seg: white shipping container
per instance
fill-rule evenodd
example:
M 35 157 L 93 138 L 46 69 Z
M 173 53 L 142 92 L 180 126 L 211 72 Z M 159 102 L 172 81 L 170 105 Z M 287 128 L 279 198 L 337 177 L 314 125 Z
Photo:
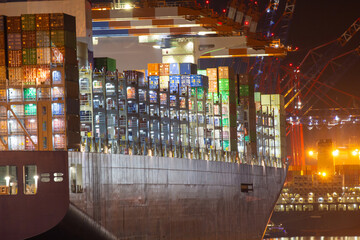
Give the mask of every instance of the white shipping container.
M 11 105 L 10 107 L 17 116 L 17 117 L 21 117 L 24 116 L 24 105 L 20 104 L 21 105 Z M 9 110 L 9 117 L 13 117 L 12 118 L 14 117 L 12 113 Z
M 261 97 L 261 105 L 264 105 L 262 106 L 266 105 L 270 105 L 270 95 L 268 94 L 262 94 Z
M 9 150 L 25 150 L 25 136 L 9 136 L 8 142 L 9 146 Z
M 160 89 L 167 89 L 169 85 L 169 76 L 160 76 Z

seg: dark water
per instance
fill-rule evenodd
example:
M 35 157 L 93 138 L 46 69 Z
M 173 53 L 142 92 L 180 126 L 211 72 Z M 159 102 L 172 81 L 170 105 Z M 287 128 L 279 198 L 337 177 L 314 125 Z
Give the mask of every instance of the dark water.
M 314 237 L 310 237 L 306 236 L 308 237 L 291 237 L 273 238 L 267 238 L 267 240 L 360 240 L 360 236 L 344 236 L 328 237 L 318 236 Z

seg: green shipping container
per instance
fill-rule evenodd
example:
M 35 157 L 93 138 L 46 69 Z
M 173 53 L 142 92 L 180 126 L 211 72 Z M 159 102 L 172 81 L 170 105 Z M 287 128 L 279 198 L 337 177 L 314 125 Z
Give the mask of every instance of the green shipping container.
M 230 141 L 228 140 L 224 140 L 223 143 L 223 150 L 226 151 L 230 151 Z
M 261 102 L 261 93 L 259 92 L 255 92 L 254 95 L 254 101 L 257 102 Z
M 24 31 L 28 31 L 35 30 L 36 26 L 35 19 L 35 15 L 33 14 L 25 14 L 21 15 L 21 29 Z
M 208 93 L 207 96 L 208 96 L 208 100 L 214 100 L 214 103 L 219 102 L 219 95 L 216 93 Z
M 101 68 L 105 67 L 107 71 L 116 71 L 116 60 L 111 58 L 94 58 L 94 64 L 95 68 L 99 69 L 103 69 Z
M 249 96 L 249 85 L 240 85 L 239 88 L 240 92 L 239 90 L 239 95 L 242 96 Z
M 74 32 L 70 32 L 62 30 L 51 30 L 50 33 L 50 37 L 51 47 L 63 47 L 63 46 L 74 49 L 76 48 L 76 36 Z
M 37 59 L 36 48 L 26 48 L 25 50 L 24 48 L 22 52 L 23 56 L 22 61 L 23 65 L 33 65 L 37 64 Z
M 205 91 L 203 87 L 198 87 L 197 90 L 197 98 L 199 99 L 203 99 L 204 97 Z
M 235 84 L 234 80 L 228 79 L 219 79 L 219 91 L 235 91 Z
M 25 116 L 29 116 L 36 115 L 36 104 L 25 104 L 24 108 L 25 110 Z
M 222 104 L 234 103 L 236 102 L 235 93 L 230 91 L 223 91 L 219 92 L 221 96 Z
M 204 110 L 203 103 L 204 102 L 197 102 L 198 108 L 197 110 L 199 111 L 203 111 Z
M 250 139 L 248 135 L 246 136 L 245 137 L 245 141 L 248 142 L 249 142 Z
M 36 99 L 36 89 L 34 88 L 24 88 L 24 100 L 27 101 L 35 101 Z
M 202 75 L 206 76 L 207 75 L 206 70 L 204 70 L 198 69 L 197 72 L 198 75 Z

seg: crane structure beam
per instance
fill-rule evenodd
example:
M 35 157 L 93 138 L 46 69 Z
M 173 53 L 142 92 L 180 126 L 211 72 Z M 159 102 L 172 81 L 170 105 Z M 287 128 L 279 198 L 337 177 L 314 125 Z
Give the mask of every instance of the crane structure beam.
M 338 40 L 341 46 L 343 46 L 348 42 L 349 42 L 352 37 L 360 30 L 360 18 L 358 18 L 341 36 Z

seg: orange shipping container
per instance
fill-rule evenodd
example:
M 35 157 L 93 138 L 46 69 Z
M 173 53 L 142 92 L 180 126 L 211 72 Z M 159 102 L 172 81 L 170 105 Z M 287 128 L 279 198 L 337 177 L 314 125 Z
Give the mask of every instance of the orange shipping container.
M 157 63 L 149 63 L 148 66 L 148 75 L 151 76 L 159 76 L 159 70 L 160 66 L 159 65 L 161 64 Z
M 6 67 L 4 66 L 0 66 L 0 85 L 5 85 L 6 83 L 6 78 L 7 80 L 6 73 Z
M 8 53 L 8 66 L 11 67 L 20 67 L 22 64 L 22 50 L 9 50 Z
M 162 63 L 164 64 L 160 64 L 159 68 L 160 76 L 169 76 L 170 64 L 168 63 Z
M 206 71 L 206 75 L 208 76 L 208 80 L 211 81 L 217 81 L 217 68 L 207 68 Z
M 218 86 L 217 81 L 209 81 L 209 92 L 216 93 L 218 92 Z
M 50 48 L 37 48 L 37 64 L 50 64 Z
M 229 79 L 229 67 L 218 67 L 219 71 L 219 79 Z
M 24 81 L 23 81 L 25 85 L 35 85 L 36 83 L 37 74 L 37 70 L 36 66 L 32 66 L 34 65 L 30 66 L 23 66 L 23 77 Z

